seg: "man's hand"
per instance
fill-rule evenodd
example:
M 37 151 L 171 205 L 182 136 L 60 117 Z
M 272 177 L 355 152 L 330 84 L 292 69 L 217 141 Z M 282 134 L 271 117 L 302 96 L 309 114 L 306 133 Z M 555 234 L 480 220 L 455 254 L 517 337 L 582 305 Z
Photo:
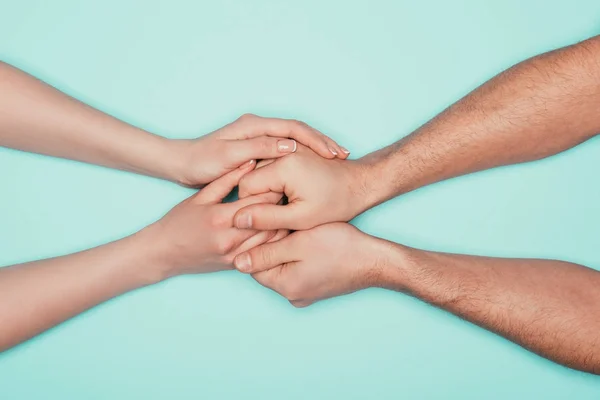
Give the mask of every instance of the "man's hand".
M 346 159 L 349 152 L 319 131 L 300 121 L 272 118 L 265 118 L 250 114 L 246 114 L 235 121 L 218 130 L 194 140 L 179 140 L 171 141 L 171 156 L 181 160 L 180 171 L 175 180 L 186 186 L 197 187 L 210 182 L 250 160 L 263 159 L 276 159 L 296 151 L 298 143 L 304 144 L 322 157 L 329 159 L 333 158 Z
M 378 258 L 386 254 L 388 246 L 385 241 L 366 235 L 348 223 L 330 223 L 305 231 L 298 231 L 278 241 L 262 245 L 240 254 L 235 258 L 234 263 L 239 271 L 251 274 L 261 284 L 275 291 L 285 297 L 296 307 L 308 306 L 316 301 L 349 293 L 379 284 L 380 268 Z
M 266 230 L 287 228 L 295 230 L 308 229 L 324 223 L 348 221 L 365 210 L 363 192 L 365 176 L 362 165 L 357 162 L 334 159 L 329 160 L 322 158 L 306 147 L 299 145 L 296 153 L 277 160 L 247 175 L 240 181 L 239 198 L 271 192 L 286 194 L 289 203 L 284 206 L 265 204 L 245 207 L 236 214 L 235 221 L 236 227 L 246 229 L 250 228 Z
M 286 297 L 295 307 L 305 307 L 317 301 L 349 293 L 370 287 L 380 287 L 409 294 L 505 337 L 536 353 L 569 367 L 600 375 L 600 343 L 598 339 L 600 293 L 597 289 L 600 284 L 600 272 L 580 265 L 556 260 L 493 258 L 423 251 L 369 236 L 346 223 L 331 223 L 305 231 L 298 231 L 278 241 L 261 245 L 238 255 L 233 263 L 240 272 L 250 273 L 259 283 Z
M 161 219 L 139 233 L 158 258 L 158 280 L 181 274 L 210 272 L 233 268 L 232 261 L 237 254 L 261 244 L 283 237 L 284 232 L 266 231 L 240 230 L 233 227 L 233 216 L 242 207 L 262 202 L 278 203 L 280 196 L 273 193 L 251 197 L 231 203 L 220 203 L 237 184 L 242 176 L 252 170 L 256 165 L 255 161 L 250 161 L 208 185 L 197 194 L 185 200 L 174 208 Z

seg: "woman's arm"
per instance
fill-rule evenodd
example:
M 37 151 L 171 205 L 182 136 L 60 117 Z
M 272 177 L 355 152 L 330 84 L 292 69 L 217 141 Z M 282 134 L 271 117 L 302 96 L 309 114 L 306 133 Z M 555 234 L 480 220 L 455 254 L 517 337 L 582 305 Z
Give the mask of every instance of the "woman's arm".
M 230 203 L 219 203 L 237 184 L 240 178 L 254 167 L 255 163 L 251 162 L 231 172 L 207 186 L 197 194 L 179 204 L 160 220 L 135 234 L 115 242 L 70 255 L 0 268 L 0 352 L 34 336 L 96 305 L 121 294 L 180 274 L 212 272 L 232 268 L 231 263 L 236 253 L 281 236 L 273 232 L 240 231 L 231 227 L 233 215 L 242 206 L 263 201 L 278 201 L 280 197 L 265 195 Z
M 296 121 L 246 115 L 229 125 L 197 140 L 171 140 L 137 128 L 84 104 L 10 65 L 0 62 L 0 146 L 95 164 L 157 177 L 192 186 L 203 185 L 236 168 L 250 159 L 277 158 L 294 151 L 296 140 L 309 146 L 323 157 L 332 158 L 336 156 L 346 159 L 347 153 L 333 141 L 316 130 Z

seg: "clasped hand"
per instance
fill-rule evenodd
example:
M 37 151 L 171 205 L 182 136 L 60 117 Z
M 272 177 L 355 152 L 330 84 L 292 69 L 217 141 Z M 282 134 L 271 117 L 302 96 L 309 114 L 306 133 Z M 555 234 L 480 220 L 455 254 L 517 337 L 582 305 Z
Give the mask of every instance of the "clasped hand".
M 141 232 L 152 237 L 149 243 L 159 243 L 153 250 L 162 261 L 157 280 L 188 273 L 204 273 L 236 268 L 243 273 L 249 273 L 261 284 L 283 295 L 295 306 L 305 306 L 318 300 L 354 291 L 377 283 L 376 269 L 370 261 L 361 259 L 366 252 L 351 251 L 357 240 L 371 243 L 376 253 L 380 241 L 362 233 L 346 222 L 369 207 L 363 202 L 366 185 L 364 168 L 359 162 L 347 160 L 348 151 L 309 126 L 295 121 L 264 118 L 248 115 L 213 133 L 196 140 L 182 143 L 188 150 L 185 166 L 178 180 L 181 184 L 194 187 L 208 184 L 196 194 L 179 204 L 161 219 Z M 231 203 L 221 201 L 239 184 L 239 200 Z M 281 205 L 284 194 L 288 204 Z M 257 167 L 255 159 L 263 159 Z

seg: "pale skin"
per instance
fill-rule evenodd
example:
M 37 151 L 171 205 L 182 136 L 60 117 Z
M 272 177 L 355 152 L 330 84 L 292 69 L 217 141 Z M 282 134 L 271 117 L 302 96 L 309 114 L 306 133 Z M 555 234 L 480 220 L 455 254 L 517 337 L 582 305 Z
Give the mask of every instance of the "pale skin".
M 299 121 L 260 117 L 249 114 L 210 134 L 191 140 L 173 140 L 152 134 L 105 114 L 74 99 L 12 66 L 0 62 L 0 146 L 85 162 L 166 179 L 189 187 L 204 187 L 198 194 L 181 203 L 159 221 L 128 237 L 93 249 L 70 255 L 0 268 L 0 351 L 15 345 L 91 307 L 127 291 L 185 273 L 204 273 L 233 268 L 232 261 L 236 254 L 259 244 L 284 237 L 288 231 L 245 231 L 233 227 L 233 215 L 241 207 L 260 202 L 279 202 L 281 195 L 256 196 L 228 204 L 219 203 L 236 186 L 243 175 L 255 168 L 257 159 L 274 159 L 290 155 L 302 143 L 324 158 L 346 159 L 349 152 L 318 131 Z
M 225 127 L 196 139 L 173 140 L 158 136 L 128 124 L 78 101 L 16 68 L 0 61 L 0 146 L 57 157 L 65 158 L 143 174 L 169 180 L 186 186 L 199 187 L 210 182 L 250 160 L 279 158 L 293 152 L 297 141 L 309 147 L 323 157 L 346 159 L 349 152 L 331 139 L 300 121 L 261 117 L 250 114 L 244 115 Z
M 256 162 L 249 162 L 211 183 L 199 192 L 178 205 L 157 222 L 126 238 L 85 251 L 60 257 L 0 268 L 0 351 L 7 349 L 44 331 L 71 317 L 120 294 L 179 275 L 205 273 L 232 269 L 232 261 L 236 254 L 257 245 L 281 238 L 284 232 L 241 230 L 233 228 L 233 216 L 240 207 L 259 202 L 279 200 L 279 196 L 271 194 L 250 197 L 233 203 L 221 203 L 222 199 L 237 185 L 241 177 L 254 168 Z
M 249 229 L 302 229 L 278 241 L 259 246 L 237 256 L 234 262 L 239 271 L 252 274 L 259 283 L 276 291 L 300 307 L 325 299 L 370 287 L 381 287 L 410 294 L 503 336 L 547 358 L 575 369 L 600 374 L 600 272 L 584 266 L 555 260 L 505 259 L 446 254 L 414 249 L 364 234 L 345 222 L 362 212 L 393 197 L 438 181 L 498 166 L 537 160 L 564 151 L 595 136 L 600 129 L 600 37 L 535 57 L 519 64 L 490 80 L 410 135 L 383 149 L 353 161 L 323 160 L 302 146 L 294 155 L 276 161 L 245 176 L 240 183 L 241 197 L 270 192 L 286 193 L 289 205 L 256 204 L 241 209 L 235 217 L 236 226 Z M 330 196 L 336 194 L 334 207 Z

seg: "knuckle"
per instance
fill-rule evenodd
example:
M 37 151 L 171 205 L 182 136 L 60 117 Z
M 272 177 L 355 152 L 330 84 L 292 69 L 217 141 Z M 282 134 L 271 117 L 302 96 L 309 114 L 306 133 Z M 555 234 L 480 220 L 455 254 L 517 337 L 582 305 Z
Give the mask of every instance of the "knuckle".
M 266 136 L 261 138 L 258 145 L 260 149 L 264 151 L 265 153 L 276 149 L 277 144 L 275 139 Z
M 304 129 L 305 127 L 301 121 L 294 119 L 290 120 L 289 119 L 288 128 L 288 135 L 291 136 L 294 132 L 298 132 L 300 130 Z
M 250 113 L 244 113 L 246 114 L 242 114 L 236 121 L 242 124 L 250 123 L 254 121 L 258 118 L 257 115 Z
M 263 249 L 260 253 L 260 258 L 258 261 L 262 263 L 262 265 L 269 266 L 271 265 L 273 258 L 273 254 L 271 253 L 273 252 L 268 249 Z
M 224 236 L 225 235 L 220 235 L 215 237 L 215 242 L 214 244 L 216 253 L 220 255 L 224 255 L 230 252 L 232 248 L 232 242 L 229 238 Z
M 308 127 L 308 125 L 304 122 L 300 120 L 295 119 L 291 119 L 290 121 L 293 128 L 302 129 L 304 129 Z
M 269 226 L 269 227 L 273 226 L 277 224 L 277 218 L 276 211 L 272 208 L 274 207 L 269 207 L 264 210 L 258 217 L 260 223 L 264 226 Z
M 249 254 L 253 271 L 258 272 L 263 270 L 270 265 L 271 257 L 268 250 L 259 247 L 250 251 Z
M 282 193 L 273 192 L 269 192 L 261 195 L 260 196 L 261 199 L 264 203 L 276 205 L 277 204 L 281 201 L 283 197 Z
M 211 214 L 209 222 L 212 228 L 219 228 L 225 225 L 226 221 L 225 215 L 223 213 L 219 212 L 215 212 Z

